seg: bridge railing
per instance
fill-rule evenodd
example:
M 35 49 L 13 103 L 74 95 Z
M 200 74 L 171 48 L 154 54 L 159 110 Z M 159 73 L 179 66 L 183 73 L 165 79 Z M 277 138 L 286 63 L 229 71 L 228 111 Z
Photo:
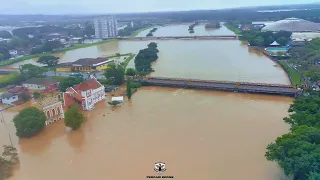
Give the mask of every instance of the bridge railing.
M 180 81 L 191 82 L 195 82 L 212 83 L 218 83 L 227 84 L 238 85 L 239 82 L 239 85 L 244 85 L 261 86 L 277 87 L 288 88 L 293 88 L 292 86 L 288 85 L 276 84 L 260 83 L 242 82 L 225 81 L 209 80 L 190 79 L 177 78 L 174 78 L 156 77 L 147 78 L 147 79 L 162 80 Z

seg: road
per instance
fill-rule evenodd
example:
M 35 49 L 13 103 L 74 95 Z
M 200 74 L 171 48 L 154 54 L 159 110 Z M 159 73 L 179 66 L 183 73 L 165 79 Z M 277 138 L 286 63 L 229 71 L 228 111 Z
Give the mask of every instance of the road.
M 45 72 L 45 75 L 50 77 L 55 76 L 69 77 L 71 73 L 72 72 L 61 72 L 47 71 L 49 72 Z M 98 79 L 105 79 L 105 76 L 101 73 L 90 73 L 93 75 Z M 82 74 L 84 79 L 88 79 L 90 74 L 84 73 L 80 73 Z

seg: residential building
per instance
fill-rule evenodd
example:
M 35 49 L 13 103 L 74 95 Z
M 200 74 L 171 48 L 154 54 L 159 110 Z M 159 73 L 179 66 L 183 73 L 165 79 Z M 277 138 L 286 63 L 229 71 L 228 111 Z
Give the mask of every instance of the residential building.
M 13 105 L 13 103 L 19 100 L 18 95 L 13 94 L 8 92 L 5 93 L 4 92 L 1 96 L 2 103 L 5 104 L 9 105 Z
M 117 21 L 115 17 L 116 16 L 108 16 L 106 17 L 101 17 L 94 20 L 95 36 L 97 38 L 102 39 L 110 37 L 115 37 L 118 35 L 117 26 Z
M 86 58 L 80 59 L 74 62 L 70 63 L 61 63 L 59 68 L 56 69 L 57 72 L 93 72 L 98 70 L 102 70 L 106 69 L 108 64 L 113 62 L 116 60 L 111 60 L 107 58 L 103 57 L 98 57 L 100 58 Z
M 22 83 L 22 86 L 30 90 L 38 90 L 49 91 L 53 91 L 59 89 L 59 82 L 50 78 L 32 78 Z
M 82 42 L 85 44 L 89 44 L 96 43 L 102 40 L 96 39 L 86 39 Z
M 10 50 L 9 52 L 11 56 L 17 56 L 18 55 L 18 51 L 16 50 Z
M 83 38 L 77 37 L 73 38 L 72 37 L 69 41 L 70 44 L 77 44 L 81 43 L 81 42 Z
M 46 97 L 46 98 L 38 100 L 38 104 L 46 115 L 46 120 L 45 124 L 47 125 L 59 120 L 62 120 L 64 117 L 64 112 L 63 108 L 62 103 L 57 97 Z
M 65 107 L 68 108 L 75 103 L 81 104 L 80 105 L 81 109 L 84 110 L 90 110 L 94 109 L 95 104 L 105 99 L 105 95 L 104 86 L 98 82 L 98 81 L 95 77 L 91 76 L 90 75 L 90 79 L 78 85 L 72 86 L 74 87 L 67 88 L 66 92 L 63 94 L 64 104 Z
M 20 87 L 16 86 L 17 87 L 10 88 L 8 91 L 8 92 L 16 95 L 20 95 L 23 94 L 28 93 L 28 89 L 24 87 Z

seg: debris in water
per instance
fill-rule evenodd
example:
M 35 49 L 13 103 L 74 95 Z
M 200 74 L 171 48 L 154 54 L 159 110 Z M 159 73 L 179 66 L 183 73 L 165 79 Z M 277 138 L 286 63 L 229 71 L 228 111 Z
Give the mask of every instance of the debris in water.
M 66 127 L 66 132 L 68 132 L 72 131 L 72 128 L 68 127 Z

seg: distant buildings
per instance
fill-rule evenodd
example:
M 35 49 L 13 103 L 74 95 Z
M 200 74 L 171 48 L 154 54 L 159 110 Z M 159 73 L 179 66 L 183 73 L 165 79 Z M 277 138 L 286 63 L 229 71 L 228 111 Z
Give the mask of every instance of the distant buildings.
M 314 23 L 306 20 L 295 18 L 287 18 L 282 20 L 267 24 L 261 31 L 271 31 L 276 32 L 281 31 L 300 32 L 320 32 L 320 23 Z
M 108 64 L 113 62 L 115 61 L 104 57 L 101 57 L 97 58 L 83 58 L 71 63 L 64 63 L 60 64 L 60 67 L 55 70 L 58 72 L 93 72 L 98 70 L 102 70 L 106 69 Z
M 58 90 L 59 88 L 59 82 L 55 80 L 48 78 L 33 78 L 26 81 L 22 82 L 22 86 L 28 89 L 33 90 L 53 91 Z
M 111 37 L 115 37 L 118 35 L 117 26 L 117 21 L 115 17 L 113 16 L 109 16 L 105 17 L 101 17 L 94 20 L 95 36 L 96 38 L 100 38 L 101 39 Z

